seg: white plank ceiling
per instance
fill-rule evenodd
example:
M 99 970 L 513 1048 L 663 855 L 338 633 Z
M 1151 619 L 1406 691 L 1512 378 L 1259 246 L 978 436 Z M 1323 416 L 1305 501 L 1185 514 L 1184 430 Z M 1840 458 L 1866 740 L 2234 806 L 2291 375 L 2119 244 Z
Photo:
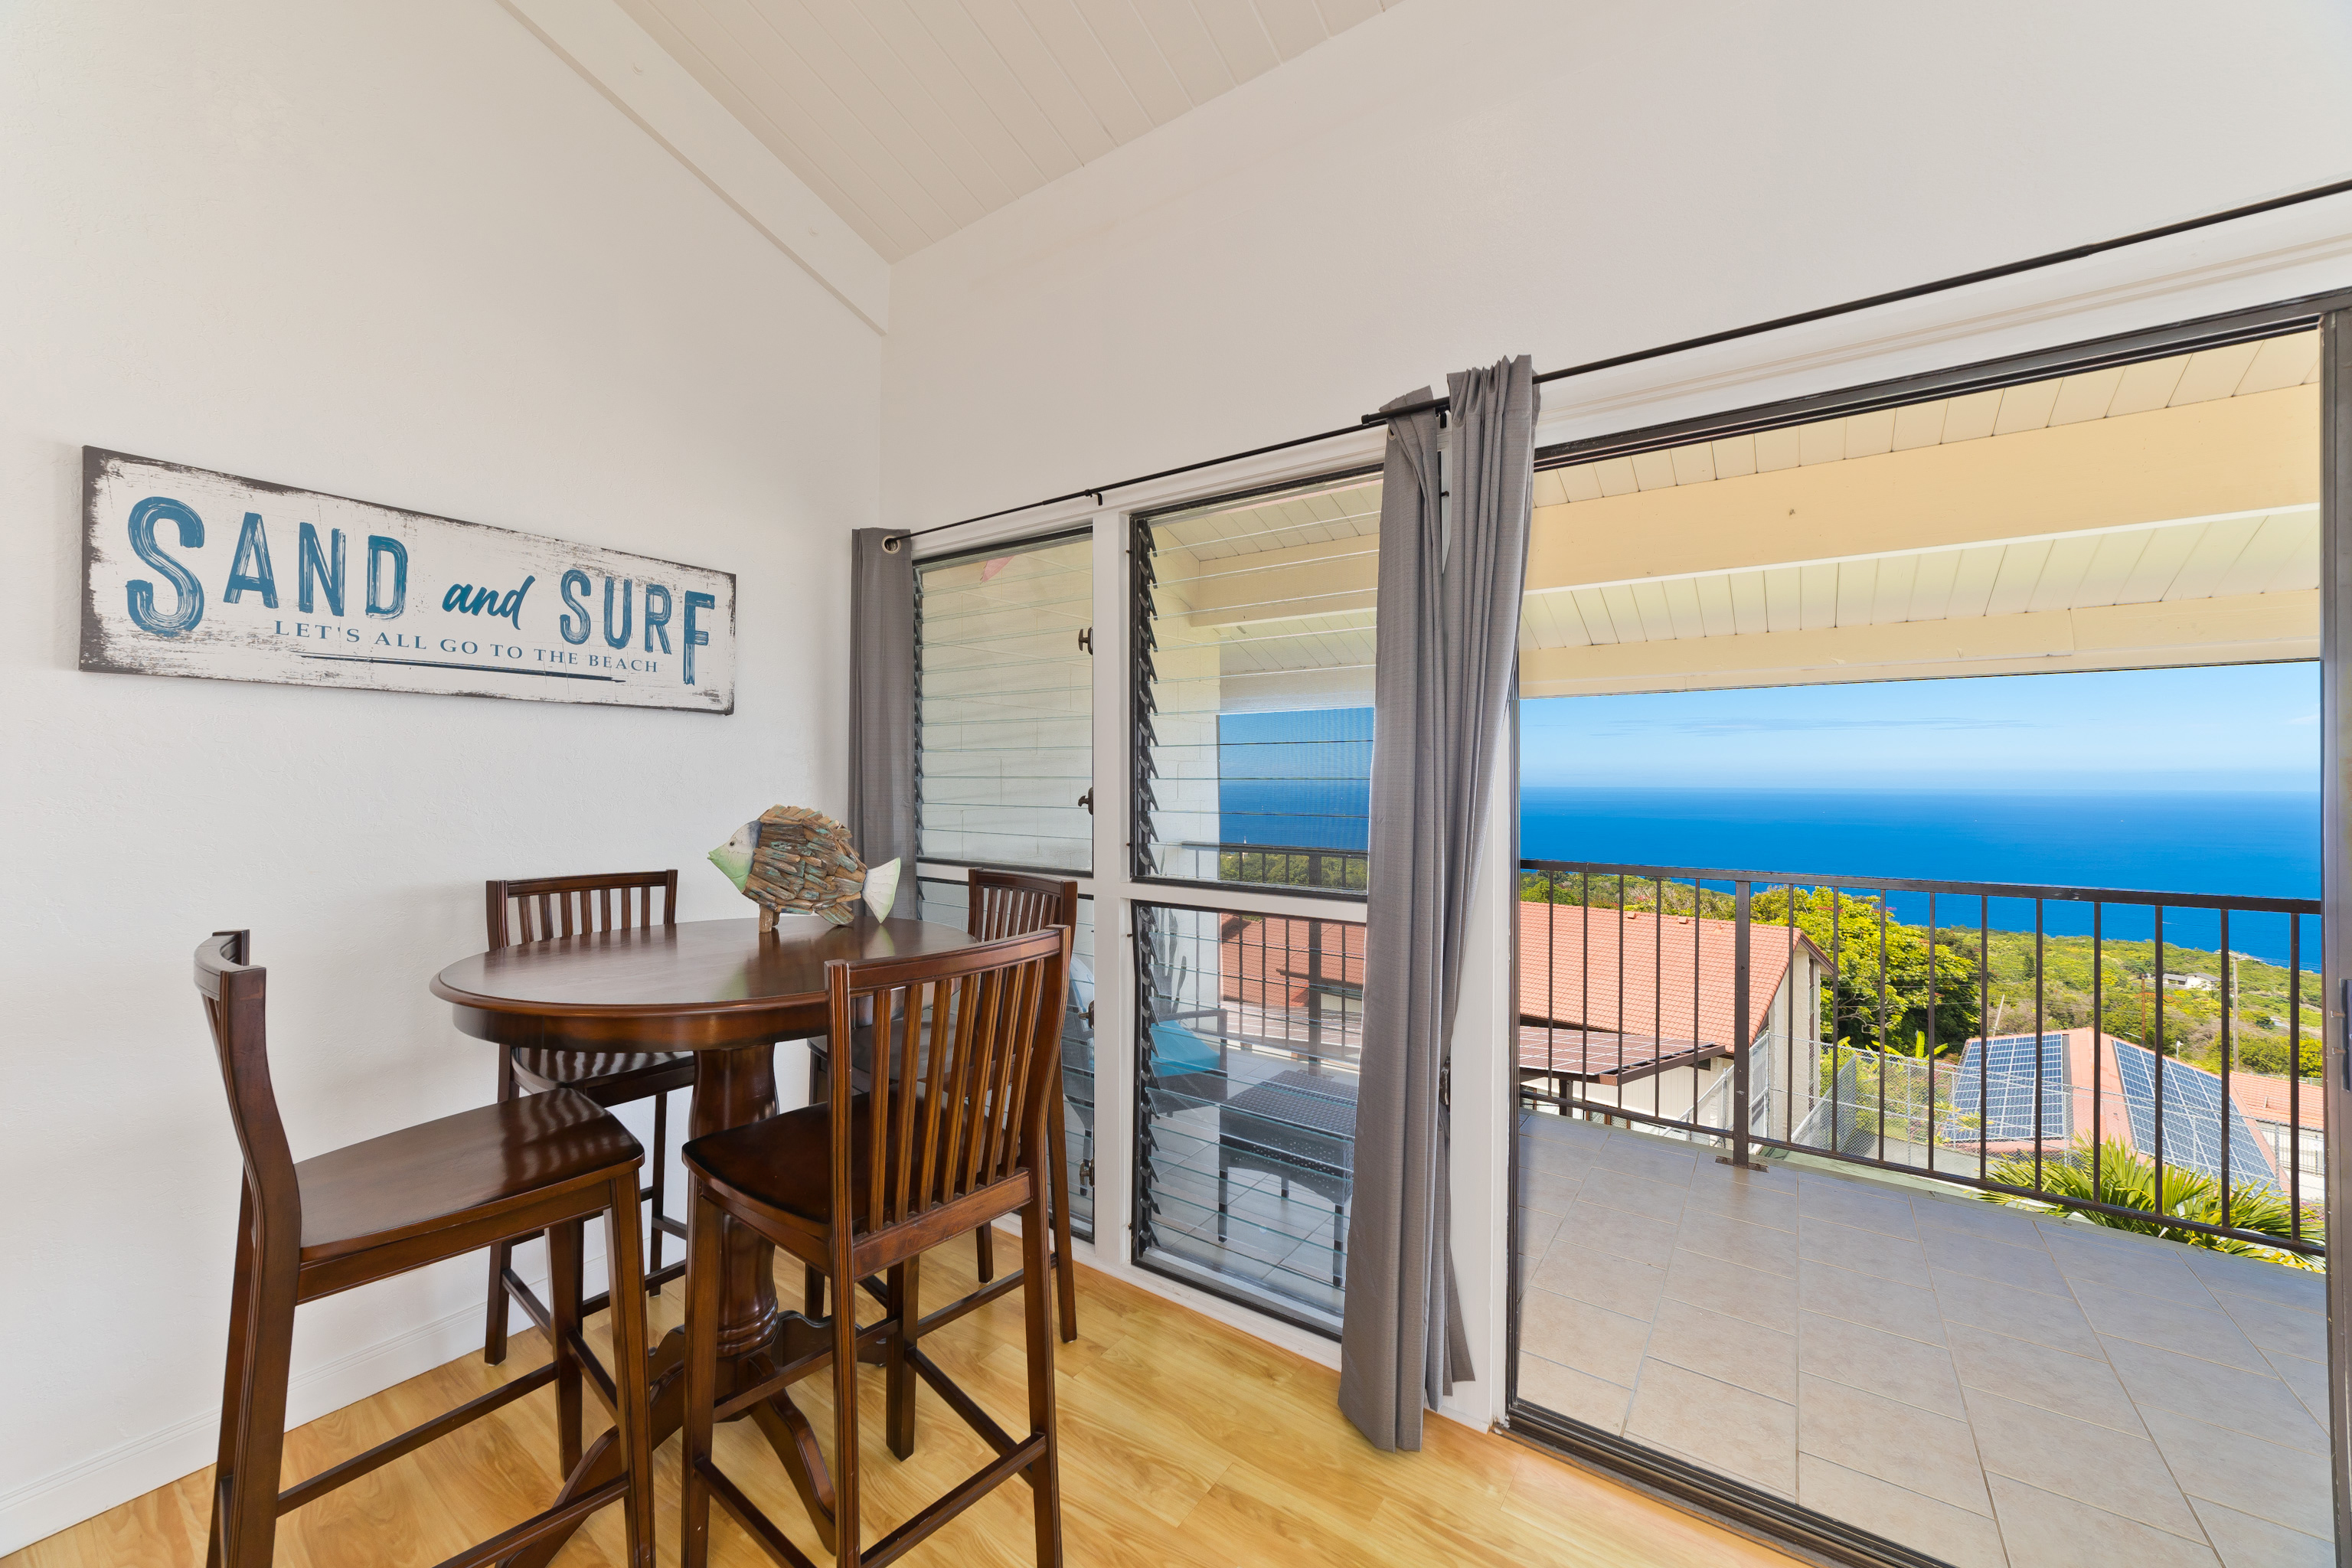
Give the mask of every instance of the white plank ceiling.
M 2011 434 L 2273 390 L 2317 381 L 2319 343 L 2315 331 L 2025 384 L 1538 473 L 1534 502 L 1538 508 Z
M 625 10 L 886 258 L 894 262 L 1402 0 L 618 0 Z

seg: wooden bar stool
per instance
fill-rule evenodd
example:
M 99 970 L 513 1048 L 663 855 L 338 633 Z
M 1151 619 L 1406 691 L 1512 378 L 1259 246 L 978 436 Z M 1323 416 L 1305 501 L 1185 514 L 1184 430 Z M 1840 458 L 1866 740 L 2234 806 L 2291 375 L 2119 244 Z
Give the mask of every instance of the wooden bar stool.
M 582 1097 L 563 1091 L 499 1102 L 294 1163 L 271 1087 L 266 1044 L 266 970 L 249 965 L 247 931 L 217 932 L 195 950 L 195 970 L 244 1159 L 244 1174 L 207 1568 L 269 1568 L 278 1518 L 551 1382 L 557 1385 L 561 1458 L 567 1473 L 581 1462 L 580 1383 L 584 1363 L 614 1414 L 625 1459 L 622 1475 L 446 1561 L 439 1568 L 481 1568 L 568 1527 L 615 1500 L 624 1502 L 631 1563 L 653 1568 L 651 1433 L 637 1207 L 642 1148 L 617 1121 Z M 279 1489 L 293 1317 L 297 1305 L 540 1230 L 548 1233 L 556 1261 L 551 1363 L 284 1490 Z M 583 1221 L 604 1215 L 613 1277 L 614 1373 L 586 1360 L 577 1328 Z
M 828 1102 L 689 1142 L 681 1152 L 694 1178 L 689 1221 L 682 1564 L 707 1568 L 713 1496 L 780 1563 L 803 1568 L 810 1562 L 718 1468 L 711 1454 L 714 1424 L 816 1368 L 793 1368 L 718 1404 L 718 1293 L 720 1288 L 722 1215 L 745 1226 L 821 1272 L 833 1291 L 834 1534 L 838 1568 L 888 1563 L 1016 1473 L 1033 1487 L 1037 1563 L 1058 1568 L 1062 1555 L 1044 1167 L 1060 1157 L 1048 1144 L 1049 1102 L 1058 1091 L 1060 1032 L 1072 933 L 1066 925 L 930 958 L 835 962 L 826 965 L 832 1038 L 847 1039 L 862 1005 L 870 1005 L 882 1064 L 868 1092 L 855 1091 L 846 1052 L 833 1057 Z M 867 1549 L 860 1543 L 857 1371 L 860 1333 L 852 1307 L 860 1280 L 886 1276 L 887 1438 L 901 1459 L 914 1449 L 914 1379 L 919 1375 L 995 1451 L 996 1458 Z M 1013 1438 L 920 1350 L 920 1339 L 1017 1282 L 1024 1290 L 1030 1432 Z M 919 1256 L 925 1249 L 1016 1212 L 1022 1219 L 1023 1270 L 929 1314 L 919 1313 Z
M 653 1161 L 649 1183 L 640 1195 L 650 1206 L 651 1223 L 645 1285 L 648 1296 L 684 1273 L 684 1259 L 665 1268 L 662 1262 L 664 1235 L 685 1238 L 685 1226 L 666 1215 L 667 1097 L 671 1090 L 692 1089 L 697 1067 L 693 1052 L 586 1052 L 519 1048 L 500 1053 L 496 1098 L 503 1103 L 522 1094 L 569 1089 L 606 1109 L 651 1097 L 655 1102 Z M 653 925 L 656 890 L 660 892 L 660 924 L 675 928 L 678 872 L 674 870 L 487 881 L 488 948 L 492 952 L 516 943 Z M 499 1243 L 490 1252 L 484 1357 L 496 1365 L 505 1357 L 510 1296 L 544 1331 L 551 1331 L 551 1311 L 511 1267 L 511 1248 L 529 1236 Z M 608 1299 L 597 1296 L 583 1304 L 585 1315 L 603 1310 Z
M 967 934 L 990 941 L 1057 926 L 1075 928 L 1078 897 L 1076 882 L 974 868 L 969 874 Z M 1066 1094 L 1057 1088 L 1049 1101 L 1049 1142 L 1055 1153 L 1049 1173 L 1054 1251 L 1048 1264 L 1055 1273 L 1060 1338 L 1068 1342 L 1078 1338 L 1075 1276 L 1065 1261 L 1072 1256 L 1066 1121 Z M 870 1027 L 861 1024 L 852 1050 L 853 1085 L 861 1093 L 870 1086 Z M 994 1279 L 993 1227 L 983 1226 L 974 1231 L 977 1273 L 983 1283 Z M 812 1041 L 812 1103 L 823 1102 L 828 1094 L 825 1043 Z M 804 1288 L 809 1316 L 823 1316 L 824 1306 L 820 1270 L 811 1267 Z

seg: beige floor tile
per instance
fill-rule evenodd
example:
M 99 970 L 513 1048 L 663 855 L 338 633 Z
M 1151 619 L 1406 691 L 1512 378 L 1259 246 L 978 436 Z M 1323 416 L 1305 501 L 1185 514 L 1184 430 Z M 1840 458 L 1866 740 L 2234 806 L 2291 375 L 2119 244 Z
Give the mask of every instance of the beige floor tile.
M 1523 1254 L 1539 1257 L 1553 1244 L 1563 1224 L 1564 1215 L 1521 1208 L 1517 1214 L 1517 1249 Z
M 1928 1194 L 1914 1194 L 1911 1200 L 1916 1224 L 1922 1229 L 1953 1230 L 1991 1240 L 2038 1248 L 2043 1246 L 2039 1226 L 2032 1214 L 2008 1205 L 1973 1199 L 1943 1199 Z M 1973 1175 L 1972 1163 L 1967 1173 Z
M 1695 1252 L 1676 1251 L 1668 1272 L 1665 1296 L 1793 1335 L 1797 1328 L 1798 1289 L 1796 1281 Z
M 1556 1176 L 1522 1169 L 1517 1184 L 1517 1199 L 1521 1207 L 1555 1215 L 1567 1215 L 1583 1184 L 1582 1178 Z
M 1646 1321 L 1545 1291 L 1529 1290 L 1522 1304 L 1520 1320 L 1522 1350 L 1622 1386 L 1633 1387 L 1650 1326 Z
M 2108 1341 L 2109 1362 L 2139 1408 L 2160 1408 L 2198 1418 L 2267 1441 L 2325 1455 L 2329 1451 L 2326 1435 L 2291 1388 L 2274 1373 L 2256 1373 L 2126 1340 Z
M 1522 1351 L 1518 1363 L 1517 1390 L 1518 1398 L 1616 1435 L 1622 1433 L 1632 1390 Z
M 1925 1252 L 1917 1242 L 1809 1215 L 1799 1222 L 1800 1258 L 1826 1263 L 1900 1283 L 1925 1288 L 1930 1283 Z
M 2193 1514 L 2156 1445 L 2148 1440 L 1970 1388 L 1966 1397 L 1983 1470 L 2057 1493 L 2185 1537 L 2201 1536 Z
M 2332 1534 L 2332 1501 L 2326 1457 L 2265 1442 L 2166 1410 L 2144 1409 L 2143 1415 L 2184 1492 L 2307 1534 Z
M 1556 1246 L 1532 1278 L 1534 1288 L 1575 1299 L 1621 1314 L 1647 1321 L 1652 1317 L 1664 1286 L 1667 1271 L 1655 1266 L 1576 1247 L 1571 1237 L 1566 1245 Z
M 2049 1253 L 2038 1246 L 2026 1247 L 1953 1231 L 1926 1226 L 1921 1233 L 1920 1242 L 1932 1269 L 1972 1275 L 2019 1288 L 2061 1296 L 2068 1293 L 2068 1283 Z
M 2187 1307 L 2211 1310 L 2219 1303 L 2180 1257 L 2153 1253 L 2149 1248 L 2112 1245 L 2086 1239 L 2053 1236 L 2050 1253 L 2070 1284 L 2081 1283 L 2152 1296 Z M 2184 1254 L 2192 1249 L 2176 1246 L 2170 1250 Z
M 2332 1543 L 2206 1500 L 2191 1500 L 2200 1521 L 2224 1568 L 2333 1568 L 2336 1560 Z
M 2256 1258 L 2202 1248 L 2185 1248 L 2187 1267 L 2208 1287 L 2217 1292 L 2253 1296 L 2322 1314 L 2326 1310 L 2326 1277 L 2324 1273 L 2287 1268 Z
M 1801 1316 L 1799 1355 L 1802 1372 L 1948 1416 L 1964 1419 L 1967 1413 L 1948 1349 L 1838 1318 L 1807 1311 Z
M 1932 1344 L 1943 1343 L 1942 1320 L 1936 1295 L 1928 1290 L 1805 1259 L 1799 1267 L 1799 1299 L 1805 1310 L 1840 1317 Z
M 1832 1382 L 1800 1373 L 1799 1441 L 1801 1451 L 1972 1512 L 1988 1515 L 1991 1512 L 1969 1424 Z
M 1793 1231 L 1799 1227 L 1797 1184 L 1786 1172 L 1752 1173 L 1709 1165 L 1696 1169 L 1689 1191 L 1686 1212 L 1708 1213 L 1778 1229 Z
M 2225 1292 L 2215 1299 L 2241 1330 L 2260 1350 L 2323 1363 L 2327 1357 L 2325 1311 L 2307 1310 L 2255 1297 Z
M 1625 1425 L 1626 1436 L 1658 1443 L 1727 1473 L 1791 1496 L 1796 1491 L 1796 1407 L 1663 1362 L 1652 1361 L 1645 1365 Z
M 1974 1277 L 1937 1272 L 1933 1284 L 1942 1315 L 1949 1321 L 1963 1322 L 2090 1358 L 2104 1359 L 2103 1348 L 2074 1300 L 2026 1290 Z
M 1748 1268 L 1788 1277 L 1797 1275 L 1797 1237 L 1793 1231 L 1774 1228 L 1712 1214 L 1700 1213 L 1685 1215 L 1675 1237 L 1679 1248 L 1712 1256 Z
M 2265 1358 L 2278 1376 L 2294 1392 L 2309 1415 L 2325 1427 L 2328 1420 L 2328 1394 L 2326 1364 L 2266 1352 Z
M 2191 1541 L 2005 1477 L 1991 1476 L 1988 1480 L 2011 1568 L 2218 1568 L 2219 1559 L 2202 1541 Z
M 1633 1214 L 1595 1204 L 1579 1202 L 1567 1219 L 1564 1234 L 1573 1242 L 1631 1259 L 1664 1267 L 1669 1262 L 1674 1247 L 1674 1227 Z
M 2090 1324 L 2104 1337 L 2128 1339 L 2258 1373 L 2268 1371 L 2267 1362 L 2231 1319 L 2220 1310 L 2202 1310 L 2147 1296 L 2087 1284 L 2075 1285 L 2074 1294 Z
M 1794 1336 L 1682 1301 L 1669 1300 L 1660 1303 L 1646 1352 L 1651 1362 L 1664 1361 L 1787 1404 L 1796 1398 L 1797 1342 Z
M 1996 1521 L 1801 1451 L 1799 1460 L 1798 1501 L 1804 1506 L 1963 1568 L 2003 1568 L 2007 1561 Z
M 2107 1360 L 2075 1355 L 1963 1323 L 1947 1323 L 1948 1342 L 1962 1384 L 2137 1436 L 2146 1433 L 2129 1397 Z
M 1697 1157 L 1662 1138 L 1612 1129 L 1608 1141 L 1593 1152 L 1592 1161 L 1595 1168 L 1608 1169 L 1672 1185 L 1687 1185 Z
M 1916 1238 L 1910 1204 L 1902 1196 L 1867 1190 L 1854 1181 L 1808 1171 L 1801 1177 L 1799 1194 L 1800 1214 L 1900 1237 Z
M 1686 1189 L 1608 1168 L 1596 1166 L 1581 1182 L 1580 1195 L 1584 1201 L 1672 1224 L 1682 1216 Z

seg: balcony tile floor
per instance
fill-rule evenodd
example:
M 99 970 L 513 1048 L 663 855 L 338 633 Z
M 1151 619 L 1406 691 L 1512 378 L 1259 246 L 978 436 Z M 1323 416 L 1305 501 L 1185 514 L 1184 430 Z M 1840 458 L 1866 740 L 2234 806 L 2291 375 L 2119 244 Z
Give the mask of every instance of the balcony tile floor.
M 2331 1563 L 2323 1276 L 1846 1173 L 1780 1163 L 1765 1173 L 1737 1171 L 1677 1141 L 1532 1113 L 1522 1118 L 1519 1194 L 1520 1398 L 1726 1474 L 1967 1568 L 2076 1568 L 2095 1564 L 2261 1568 Z

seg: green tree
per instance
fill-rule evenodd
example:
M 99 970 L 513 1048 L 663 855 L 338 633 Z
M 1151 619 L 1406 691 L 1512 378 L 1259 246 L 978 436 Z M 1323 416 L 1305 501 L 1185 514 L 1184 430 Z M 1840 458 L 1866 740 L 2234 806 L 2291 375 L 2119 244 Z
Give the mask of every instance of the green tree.
M 1933 975 L 1933 1031 L 1937 1055 L 1957 1053 L 1978 1031 L 1978 974 L 1973 952 L 1939 933 L 1931 956 L 1926 931 L 1886 918 L 1879 901 L 1826 889 L 1772 888 L 1754 896 L 1751 917 L 1759 924 L 1782 925 L 1790 919 L 1792 897 L 1796 927 L 1835 963 L 1835 980 L 1828 986 L 1832 1039 L 1880 1048 L 1882 962 L 1887 1048 L 1920 1054 L 1930 1031 L 1929 974 Z

